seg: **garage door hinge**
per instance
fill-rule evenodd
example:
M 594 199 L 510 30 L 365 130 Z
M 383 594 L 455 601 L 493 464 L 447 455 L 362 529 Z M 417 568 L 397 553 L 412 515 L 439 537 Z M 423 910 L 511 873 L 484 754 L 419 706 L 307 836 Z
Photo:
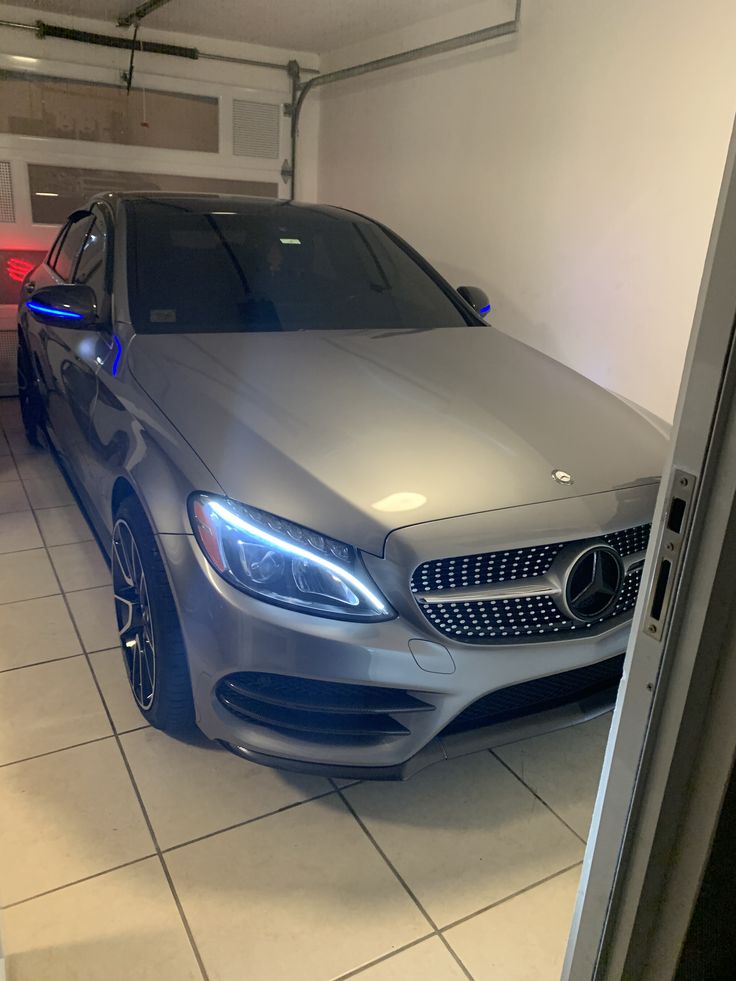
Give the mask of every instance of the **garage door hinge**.
M 282 179 L 286 184 L 292 178 L 293 174 L 293 169 L 289 160 L 284 158 L 280 172 Z

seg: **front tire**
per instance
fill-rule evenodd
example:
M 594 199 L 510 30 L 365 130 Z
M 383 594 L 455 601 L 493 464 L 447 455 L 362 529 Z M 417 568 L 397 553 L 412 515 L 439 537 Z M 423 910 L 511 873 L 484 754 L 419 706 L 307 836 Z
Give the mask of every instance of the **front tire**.
M 195 717 L 188 663 L 177 612 L 162 559 L 145 513 L 135 498 L 127 497 L 115 513 L 112 548 L 112 571 L 116 614 L 122 650 L 132 694 L 141 713 L 152 726 L 170 733 L 184 733 L 193 727 Z
M 17 383 L 21 414 L 26 437 L 29 443 L 34 446 L 41 446 L 39 435 L 42 419 L 40 400 L 34 383 L 31 363 L 27 353 L 23 346 L 19 344 L 17 352 Z

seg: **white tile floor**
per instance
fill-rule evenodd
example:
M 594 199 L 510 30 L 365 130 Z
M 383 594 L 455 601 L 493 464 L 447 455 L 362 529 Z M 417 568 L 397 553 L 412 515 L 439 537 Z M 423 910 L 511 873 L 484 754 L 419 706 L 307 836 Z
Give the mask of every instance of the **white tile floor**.
M 15 399 L 0 402 L 0 915 L 10 981 L 177 981 L 206 978 L 212 981 L 322 981 L 350 977 L 374 981 L 556 981 L 559 975 L 609 719 L 430 768 L 405 784 L 341 783 L 267 770 L 242 761 L 203 741 L 177 742 L 145 725 L 128 694 L 114 625 L 108 570 L 73 497 L 47 454 L 30 448 L 23 438 Z

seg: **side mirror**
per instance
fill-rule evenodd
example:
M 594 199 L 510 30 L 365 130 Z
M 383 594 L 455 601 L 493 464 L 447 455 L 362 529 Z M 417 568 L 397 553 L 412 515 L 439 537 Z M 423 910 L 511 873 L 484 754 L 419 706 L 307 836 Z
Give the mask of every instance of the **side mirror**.
M 491 308 L 489 300 L 485 292 L 481 288 L 470 286 L 460 286 L 456 290 L 462 298 L 478 313 L 482 316 L 486 316 L 490 311 Z
M 30 296 L 26 302 L 26 307 L 35 319 L 45 324 L 80 329 L 92 329 L 98 326 L 98 318 L 96 298 L 92 288 L 83 284 L 66 284 L 40 288 Z

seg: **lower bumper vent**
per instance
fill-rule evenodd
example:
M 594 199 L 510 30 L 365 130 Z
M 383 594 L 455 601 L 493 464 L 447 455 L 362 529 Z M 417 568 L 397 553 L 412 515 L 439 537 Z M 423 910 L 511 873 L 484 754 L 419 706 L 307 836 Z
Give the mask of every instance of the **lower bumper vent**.
M 504 722 L 586 700 L 613 688 L 619 684 L 623 669 L 624 653 L 607 660 L 581 668 L 519 684 L 490 693 L 470 705 L 445 728 L 444 735 Z
M 410 731 L 396 716 L 423 711 L 432 711 L 435 707 L 402 690 L 310 680 L 259 672 L 245 672 L 227 676 L 217 685 L 216 696 L 221 705 L 237 717 L 291 734 L 299 733 L 303 737 L 345 737 L 349 739 L 370 740 L 406 735 Z

